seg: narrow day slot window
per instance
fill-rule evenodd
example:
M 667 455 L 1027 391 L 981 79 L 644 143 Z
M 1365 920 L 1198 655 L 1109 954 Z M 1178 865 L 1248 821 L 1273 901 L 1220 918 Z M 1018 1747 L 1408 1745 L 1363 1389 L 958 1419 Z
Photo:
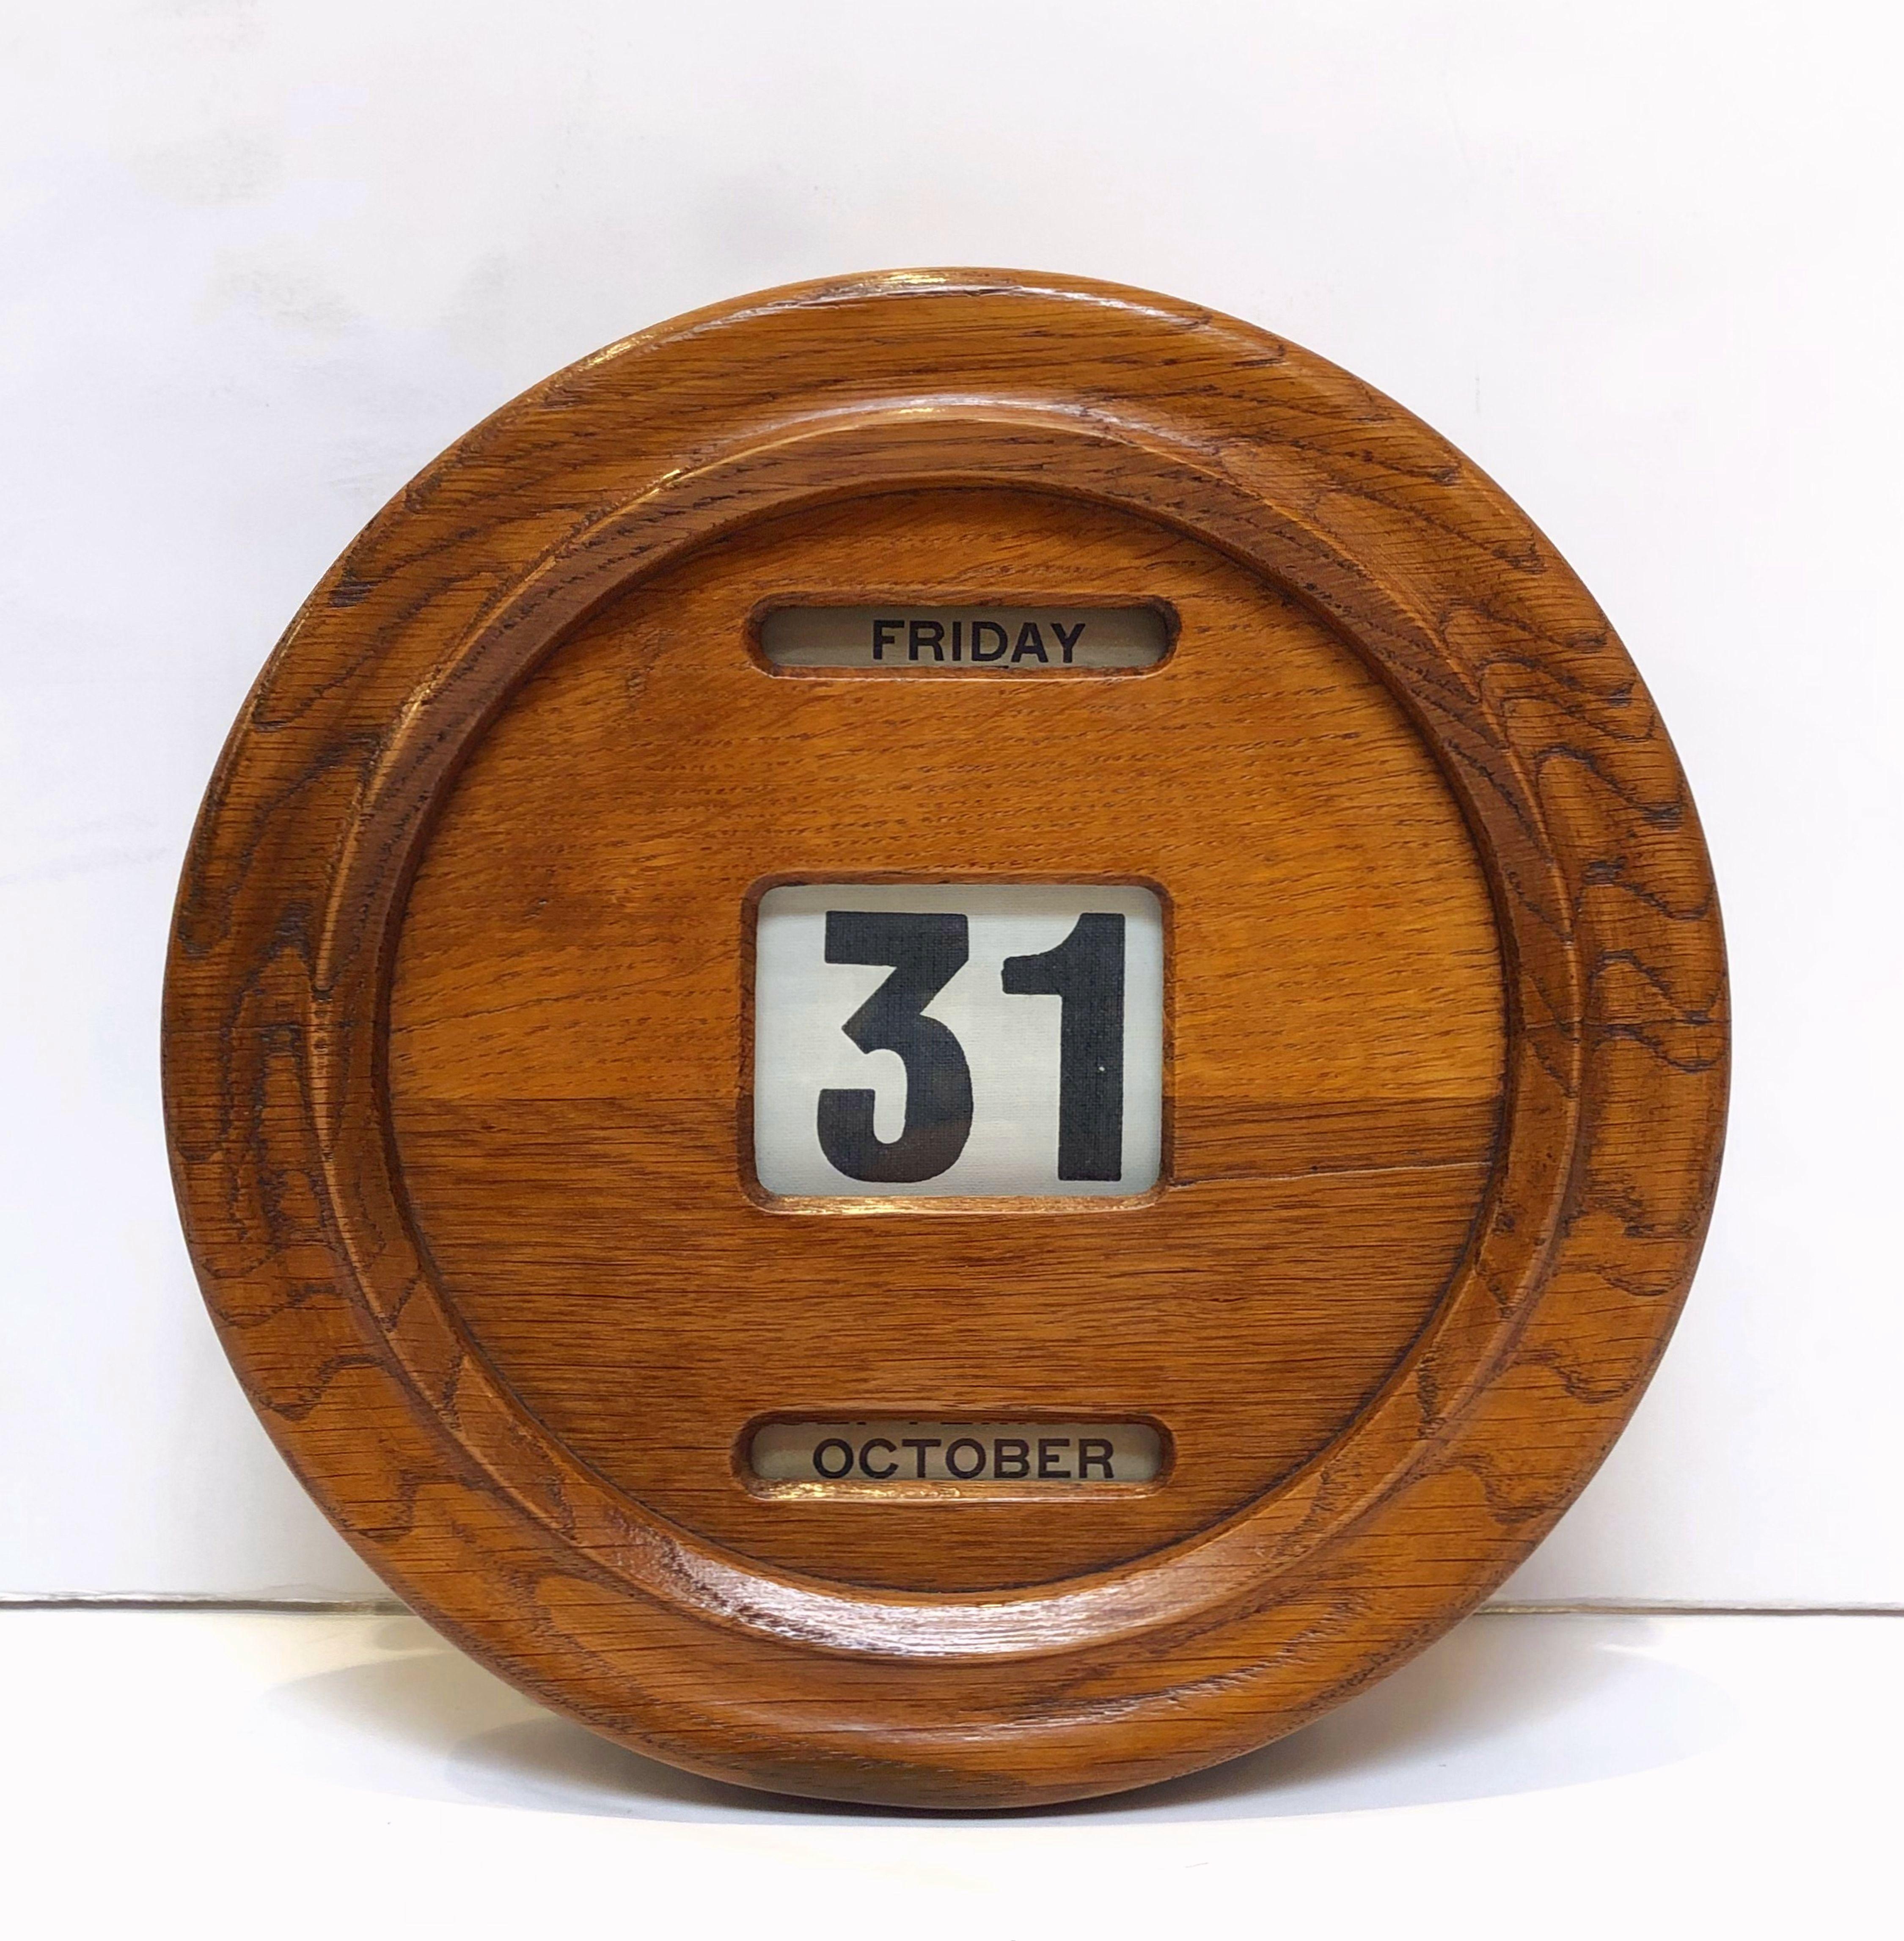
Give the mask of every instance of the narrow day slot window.
M 772 668 L 1024 674 L 1077 670 L 1128 671 L 1153 666 L 1163 659 L 1172 643 L 1174 616 L 1160 603 L 1125 606 L 1036 607 L 918 607 L 897 602 L 883 606 L 781 606 L 766 613 L 759 625 L 761 653 Z

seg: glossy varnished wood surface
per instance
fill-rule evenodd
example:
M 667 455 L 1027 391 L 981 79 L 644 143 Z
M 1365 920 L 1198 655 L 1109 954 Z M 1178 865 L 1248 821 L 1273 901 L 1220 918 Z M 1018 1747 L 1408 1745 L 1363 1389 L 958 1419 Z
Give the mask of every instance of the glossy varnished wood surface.
M 1682 1299 L 1709 1212 L 1725 1102 L 1725 966 L 1708 869 L 1685 783 L 1643 686 L 1591 600 L 1511 503 L 1421 425 L 1319 359 L 1188 305 L 1061 280 L 925 273 L 770 295 L 665 326 L 566 371 L 481 426 L 376 521 L 312 598 L 264 674 L 215 777 L 182 885 L 167 994 L 168 1123 L 187 1231 L 214 1318 L 267 1426 L 338 1527 L 431 1619 L 526 1689 L 616 1737 L 704 1772 L 833 1796 L 978 1805 L 1099 1792 L 1208 1762 L 1288 1730 L 1420 1647 L 1499 1582 L 1569 1502 L 1632 1409 Z M 756 1205 L 737 1182 L 744 988 L 736 902 L 760 873 L 857 873 L 873 867 L 814 804 L 814 751 L 861 738 L 891 761 L 863 802 L 895 869 L 1154 877 L 1172 897 L 1172 1142 L 1164 1187 L 1146 1204 L 1077 1212 L 805 1214 Z M 859 1403 L 875 1373 L 924 1367 L 987 1409 L 1032 1359 L 1107 1398 L 1170 1382 L 1197 1460 L 1159 1492 L 1092 1509 L 1028 1567 L 1006 1554 L 1056 1506 L 856 1505 L 860 1529 L 704 1480 L 716 1429 L 770 1385 L 739 1352 L 780 1263 L 788 1368 Z M 1177 657 L 1150 674 L 1041 686 L 793 679 L 720 655 L 735 615 L 802 570 L 869 591 L 948 591 L 1008 560 L 1019 592 L 1141 589 L 1184 612 Z M 835 1273 L 896 1261 L 938 1301 L 959 1276 L 1114 1290 L 1122 1328 L 1080 1331 L 1074 1298 L 970 1331 L 925 1321 L 842 1356 Z M 1108 815 L 1065 840 L 1015 817 L 949 829 L 916 784 L 951 775 L 1025 784 L 1041 722 L 1099 756 L 1045 759 L 1053 776 L 1146 809 L 1141 840 Z M 1273 1403 L 1252 1467 L 1218 1453 L 1256 1391 Z M 696 1276 L 734 1282 L 731 1326 L 679 1298 Z M 1258 949 L 1290 967 L 1282 1005 L 1236 967 Z M 955 758 L 923 738 L 944 702 L 972 711 Z M 1105 760 L 1137 707 L 1156 746 L 1147 760 Z M 947 566 L 946 544 L 981 531 L 999 558 Z
M 666 1516 L 765 1562 L 851 1582 L 925 1590 L 995 1588 L 1107 1567 L 1186 1538 L 1253 1499 L 1340 1432 L 1420 1334 L 1466 1246 L 1493 1152 L 1503 1074 L 1503 989 L 1487 884 L 1457 805 L 1418 735 L 1358 657 L 1291 598 L 1190 537 L 1065 497 L 965 490 L 847 500 L 747 530 L 634 588 L 557 651 L 484 738 L 445 809 L 408 902 L 390 1001 L 390 1094 L 404 1180 L 448 1304 L 528 1411 L 604 1476 Z M 1135 1208 L 776 1213 L 744 1196 L 747 1000 L 735 948 L 750 887 L 772 876 L 1137 878 L 1171 898 L 1170 1160 L 1166 1188 Z M 764 1500 L 741 1487 L 729 1457 L 746 1423 L 760 1415 L 1065 1414 L 1156 1417 L 1177 1450 L 1169 1487 L 1141 1498 L 921 1504 Z M 1170 661 L 1145 677 L 775 678 L 747 657 L 747 619 L 763 588 L 817 602 L 882 586 L 1031 604 L 1074 589 L 1174 604 L 1181 630 Z

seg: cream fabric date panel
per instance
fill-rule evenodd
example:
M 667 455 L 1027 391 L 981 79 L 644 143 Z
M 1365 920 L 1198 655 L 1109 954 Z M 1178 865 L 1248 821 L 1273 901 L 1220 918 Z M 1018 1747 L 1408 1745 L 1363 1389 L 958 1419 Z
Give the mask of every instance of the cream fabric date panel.
M 756 918 L 753 1131 L 756 1181 L 767 1193 L 788 1197 L 1126 1196 L 1147 1191 L 1159 1178 L 1162 1130 L 1164 919 L 1157 894 L 1138 885 L 939 883 L 814 883 L 777 887 L 761 897 Z
M 1031 673 L 1071 668 L 1138 669 L 1160 662 L 1169 650 L 1172 620 L 1162 606 L 1065 608 L 915 607 L 896 604 L 883 607 L 785 607 L 772 610 L 760 622 L 760 647 L 775 667 L 935 668 L 945 671 Z

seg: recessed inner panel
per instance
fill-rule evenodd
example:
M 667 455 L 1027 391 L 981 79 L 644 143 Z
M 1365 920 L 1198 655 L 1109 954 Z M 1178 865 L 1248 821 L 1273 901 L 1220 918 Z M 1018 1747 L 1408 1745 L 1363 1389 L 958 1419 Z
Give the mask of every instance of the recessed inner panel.
M 1355 650 L 1293 596 L 1181 531 L 1059 495 L 958 488 L 838 500 L 746 528 L 630 586 L 564 640 L 500 712 L 442 807 L 408 899 L 390 993 L 387 1079 L 395 1146 L 411 1212 L 448 1309 L 541 1429 L 628 1496 L 743 1560 L 851 1585 L 945 1591 L 1052 1582 L 1145 1555 L 1207 1529 L 1291 1478 L 1397 1379 L 1462 1258 L 1489 1181 L 1500 1114 L 1505 1038 L 1500 963 L 1487 881 L 1447 783 L 1400 708 Z M 1171 1452 L 1166 1472 L 1139 1489 L 763 1490 L 735 1454 L 756 1424 L 804 1423 L 1154 1423 Z M 790 678 L 766 664 L 756 633 L 763 604 L 854 609 L 888 588 L 927 613 L 1127 608 L 1177 616 L 1168 656 L 1138 671 Z M 827 912 L 966 919 L 965 959 L 928 998 L 919 985 L 876 1029 L 936 1019 L 962 1047 L 974 1095 L 967 1145 L 906 1141 L 905 1053 L 860 1044 L 845 1028 L 915 948 L 935 976 L 958 954 L 955 923 L 906 940 L 863 920 L 828 942 Z M 1123 1092 L 1116 1178 L 1107 1176 L 1111 927 L 1057 961 L 1084 919 L 1122 917 Z M 833 1061 L 782 1072 L 773 1035 L 781 1008 Z M 980 1142 L 1002 1081 L 1025 1105 L 1022 1144 Z M 1066 1009 L 1097 1030 L 1069 1067 L 1074 1140 L 1061 1158 Z M 833 1174 L 814 1169 L 821 1098 L 831 1093 Z M 790 969 L 776 958 L 779 913 L 806 926 Z M 805 1142 L 781 1150 L 772 1123 L 782 1107 Z M 1029 1036 L 995 1061 L 988 1032 Z

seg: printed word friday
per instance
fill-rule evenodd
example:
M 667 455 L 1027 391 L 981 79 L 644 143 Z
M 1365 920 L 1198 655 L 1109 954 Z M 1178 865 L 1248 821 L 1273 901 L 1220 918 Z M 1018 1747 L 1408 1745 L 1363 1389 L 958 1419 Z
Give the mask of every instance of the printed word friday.
M 986 619 L 971 622 L 967 640 L 965 623 L 955 620 L 948 624 L 934 619 L 876 619 L 873 621 L 872 656 L 874 661 L 900 658 L 900 631 L 904 629 L 904 658 L 915 663 L 927 658 L 939 662 L 1001 662 L 1013 665 L 1028 659 L 1048 665 L 1053 660 L 1038 622 L 1027 620 L 1020 626 L 1015 643 L 1002 624 Z M 1061 622 L 1052 621 L 1050 629 L 1062 665 L 1073 665 L 1074 652 L 1088 622 L 1080 620 L 1068 631 Z

